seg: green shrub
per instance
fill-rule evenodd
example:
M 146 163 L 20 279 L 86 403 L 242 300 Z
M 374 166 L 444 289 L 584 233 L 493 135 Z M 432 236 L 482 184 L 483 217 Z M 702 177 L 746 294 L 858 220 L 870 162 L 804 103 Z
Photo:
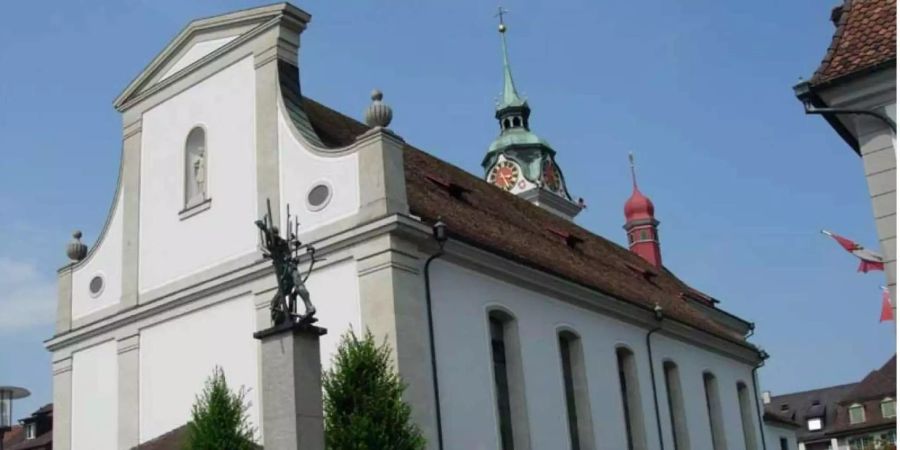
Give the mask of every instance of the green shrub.
M 217 365 L 211 376 L 207 379 L 202 393 L 198 395 L 192 408 L 192 419 L 188 424 L 187 442 L 184 450 L 249 450 L 258 448 L 254 441 L 255 431 L 249 421 L 248 411 L 250 404 L 245 398 L 246 392 L 243 387 L 236 393 L 229 390 L 223 370 Z
M 323 377 L 326 445 L 327 450 L 367 450 L 371 449 L 416 450 L 424 449 L 426 442 L 419 428 L 410 421 L 410 407 L 401 398 L 406 386 L 393 369 L 391 361 L 391 350 L 385 343 L 377 347 L 371 333 L 367 331 L 364 338 L 360 339 L 351 331 L 342 337 L 340 346 L 332 361 L 332 368 Z

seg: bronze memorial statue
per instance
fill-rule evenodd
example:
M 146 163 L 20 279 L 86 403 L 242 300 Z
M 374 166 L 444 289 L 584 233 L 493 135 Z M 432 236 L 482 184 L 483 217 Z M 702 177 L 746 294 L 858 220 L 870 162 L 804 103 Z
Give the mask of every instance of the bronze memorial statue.
M 288 323 L 295 324 L 311 324 L 318 320 L 314 317 L 316 310 L 311 302 L 309 293 L 305 286 L 307 280 L 316 262 L 323 260 L 315 258 L 315 248 L 310 245 L 303 245 L 297 237 L 299 223 L 297 219 L 291 220 L 289 205 L 287 211 L 287 236 L 283 239 L 277 226 L 273 223 L 270 203 L 267 199 L 267 207 L 268 211 L 264 218 L 254 222 L 260 231 L 260 245 L 264 258 L 272 260 L 278 285 L 277 291 L 271 302 L 270 310 L 273 327 Z M 305 253 L 309 255 L 309 264 L 304 277 L 298 269 L 301 258 L 301 251 L 305 246 Z M 304 301 L 305 311 L 302 315 L 297 314 L 296 301 L 298 296 Z

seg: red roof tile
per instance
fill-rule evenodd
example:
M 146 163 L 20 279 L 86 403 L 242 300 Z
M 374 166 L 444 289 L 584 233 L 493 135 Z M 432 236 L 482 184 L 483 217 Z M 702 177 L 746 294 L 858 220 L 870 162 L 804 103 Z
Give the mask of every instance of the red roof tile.
M 896 64 L 896 0 L 845 0 L 844 4 L 839 7 L 837 25 L 830 47 L 811 80 L 812 85 L 820 85 L 832 82 L 840 78 L 891 63 Z

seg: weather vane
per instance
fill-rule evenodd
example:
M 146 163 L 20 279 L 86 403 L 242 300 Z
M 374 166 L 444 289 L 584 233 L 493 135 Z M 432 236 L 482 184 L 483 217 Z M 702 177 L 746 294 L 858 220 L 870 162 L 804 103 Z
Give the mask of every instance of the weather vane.
M 503 18 L 505 13 L 506 14 L 510 12 L 502 6 L 498 6 L 498 11 L 495 15 L 495 17 L 498 17 L 500 22 L 498 28 L 499 32 L 503 33 L 506 31 L 506 27 Z
M 260 231 L 260 248 L 265 259 L 271 259 L 274 267 L 278 285 L 277 291 L 270 304 L 271 318 L 274 326 L 285 324 L 311 324 L 318 320 L 314 317 L 316 310 L 310 299 L 310 295 L 305 284 L 311 273 L 315 263 L 325 258 L 315 258 L 315 248 L 311 245 L 305 245 L 298 240 L 299 220 L 295 217 L 291 218 L 289 204 L 287 208 L 286 237 L 282 237 L 279 229 L 273 222 L 270 202 L 267 198 L 267 213 L 263 218 L 254 222 Z M 303 253 L 309 254 L 309 264 L 305 276 L 301 275 L 298 267 Z M 298 295 L 302 300 L 305 307 L 304 315 L 297 314 L 296 304 Z

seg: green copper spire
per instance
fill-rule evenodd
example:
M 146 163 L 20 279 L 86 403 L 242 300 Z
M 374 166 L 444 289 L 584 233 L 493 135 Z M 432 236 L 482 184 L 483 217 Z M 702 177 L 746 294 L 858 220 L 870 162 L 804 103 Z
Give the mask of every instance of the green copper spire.
M 525 101 L 521 98 L 516 90 L 511 71 L 508 55 L 507 44 L 505 34 L 507 28 L 502 17 L 507 11 L 499 6 L 497 15 L 499 18 L 500 23 L 498 27 L 501 37 L 502 56 L 503 60 L 504 80 L 503 98 L 501 103 L 497 107 L 498 111 L 509 107 L 516 107 L 524 105 Z

